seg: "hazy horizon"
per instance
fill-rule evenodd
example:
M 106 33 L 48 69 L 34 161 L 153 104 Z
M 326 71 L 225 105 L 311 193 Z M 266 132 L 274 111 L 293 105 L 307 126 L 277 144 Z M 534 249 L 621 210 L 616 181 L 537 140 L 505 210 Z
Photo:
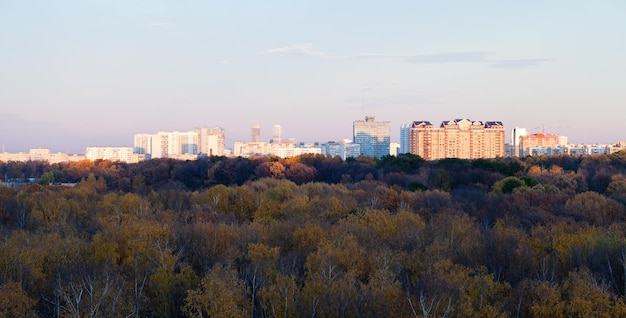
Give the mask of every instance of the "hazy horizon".
M 622 1 L 528 1 L 519 3 L 438 1 L 319 1 L 308 3 L 285 1 L 264 2 L 148 1 L 0 1 L 0 144 L 10 153 L 41 147 L 57 152 L 83 153 L 88 146 L 133 146 L 133 134 L 163 131 L 188 131 L 200 126 L 225 128 L 227 149 L 236 141 L 249 141 L 251 125 L 261 125 L 263 141 L 271 139 L 271 126 L 281 124 L 284 137 L 304 142 L 339 140 L 352 137 L 352 122 L 371 114 L 381 121 L 391 121 L 391 141 L 398 141 L 401 124 L 425 119 L 438 126 L 441 121 L 462 118 L 484 121 L 503 121 L 508 141 L 511 128 L 525 127 L 530 134 L 543 131 L 567 136 L 571 143 L 614 143 L 625 140 L 626 63 L 622 62 L 626 47 L 626 28 L 621 18 L 626 8 Z

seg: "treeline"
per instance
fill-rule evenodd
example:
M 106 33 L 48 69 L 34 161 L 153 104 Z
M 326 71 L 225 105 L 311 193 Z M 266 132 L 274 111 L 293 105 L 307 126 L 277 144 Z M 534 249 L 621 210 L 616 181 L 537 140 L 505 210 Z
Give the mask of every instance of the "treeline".
M 378 158 L 362 157 L 345 161 L 312 154 L 293 158 L 211 158 L 188 161 L 160 159 L 134 164 L 105 161 L 69 163 L 49 165 L 42 162 L 0 162 L 2 178 L 37 178 L 40 182 L 21 188 L 0 188 L 0 317 L 442 317 L 626 317 L 626 151 L 617 154 L 594 156 L 562 156 L 469 160 L 449 159 L 427 162 L 414 155 Z M 58 183 L 78 183 L 73 188 Z

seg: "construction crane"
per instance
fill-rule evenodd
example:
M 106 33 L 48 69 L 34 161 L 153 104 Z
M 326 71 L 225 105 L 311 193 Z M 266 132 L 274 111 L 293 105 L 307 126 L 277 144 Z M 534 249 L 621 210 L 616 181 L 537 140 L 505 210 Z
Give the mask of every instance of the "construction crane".
M 535 130 L 539 130 L 540 128 L 541 134 L 544 134 L 545 136 L 545 126 L 542 124 L 541 126 L 535 127 Z

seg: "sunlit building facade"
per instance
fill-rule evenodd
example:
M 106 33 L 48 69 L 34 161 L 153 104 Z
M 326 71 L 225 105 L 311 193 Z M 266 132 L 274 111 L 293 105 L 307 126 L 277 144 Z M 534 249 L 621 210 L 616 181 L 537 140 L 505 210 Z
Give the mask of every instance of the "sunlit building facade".
M 198 127 L 191 131 L 185 132 L 173 131 L 175 132 L 161 131 L 155 134 L 136 134 L 134 137 L 134 144 L 133 151 L 138 154 L 144 154 L 150 158 L 185 158 L 204 155 L 211 156 L 215 155 L 220 156 L 224 154 L 225 148 L 225 133 L 224 129 L 217 127 L 210 128 L 204 127 Z
M 251 129 L 251 142 L 256 143 L 261 142 L 261 127 L 258 125 L 254 125 Z
M 38 161 L 45 161 L 51 164 L 59 163 L 64 162 L 75 162 L 85 160 L 85 155 L 59 153 L 52 153 L 50 149 L 44 148 L 36 148 L 34 149 L 30 149 L 29 152 L 24 152 L 12 153 L 4 152 L 0 153 L 0 162 L 9 162 L 13 161 L 17 162 Z
M 353 143 L 360 145 L 360 153 L 363 155 L 375 157 L 379 158 L 390 154 L 390 122 L 388 121 L 376 122 L 374 116 L 366 116 L 364 120 L 358 120 L 353 122 Z
M 314 145 L 298 145 L 295 143 L 273 143 L 261 142 L 257 143 L 247 142 L 235 142 L 233 146 L 233 156 L 242 157 L 269 156 L 275 156 L 283 158 L 287 158 L 307 154 L 321 154 L 322 151 L 321 147 Z
M 225 141 L 225 130 L 220 127 L 214 127 L 210 128 L 206 127 L 199 127 L 194 130 L 194 132 L 198 137 L 198 145 L 196 153 L 190 152 L 186 153 L 199 154 L 205 154 L 208 156 L 220 156 L 224 155 Z
M 511 130 L 511 138 L 512 156 L 516 156 L 519 157 L 521 153 L 520 141 L 520 137 L 528 135 L 527 130 L 524 128 L 516 127 Z
M 279 144 L 280 144 L 283 142 L 282 137 L 282 128 L 279 124 L 273 126 L 272 143 Z
M 546 154 L 560 154 L 553 151 L 547 149 L 557 149 L 559 145 L 559 136 L 555 134 L 549 134 L 539 133 L 537 134 L 531 134 L 523 136 L 520 136 L 520 156 L 532 156 Z
M 142 157 L 141 155 L 133 153 L 133 148 L 129 147 L 87 147 L 85 155 L 86 159 L 94 161 L 97 160 L 104 160 L 117 161 L 129 163 L 136 163 L 140 161 Z
M 445 121 L 437 128 L 428 121 L 417 121 L 413 122 L 410 132 L 410 147 L 409 152 L 419 156 L 427 160 L 436 160 L 448 158 L 470 159 L 503 157 L 505 153 L 505 131 L 502 122 L 496 121 L 473 121 L 466 119 L 455 119 L 457 120 Z
M 393 156 L 397 156 L 400 152 L 400 143 L 396 142 L 390 142 L 390 150 L 389 155 Z

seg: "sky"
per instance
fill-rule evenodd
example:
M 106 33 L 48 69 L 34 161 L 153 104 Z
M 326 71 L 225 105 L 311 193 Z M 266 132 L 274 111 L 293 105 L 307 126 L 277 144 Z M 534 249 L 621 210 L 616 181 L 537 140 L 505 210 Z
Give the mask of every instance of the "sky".
M 484 121 L 502 121 L 508 134 L 513 127 L 526 128 L 529 133 L 553 133 L 567 136 L 570 143 L 615 143 L 626 139 L 626 1 L 534 1 L 379 1 L 359 0 L 272 1 L 56 0 L 0 0 L 0 143 L 6 152 L 19 152 L 43 146 L 55 152 L 84 153 L 86 146 L 133 146 L 134 134 L 164 131 L 189 131 L 199 126 L 225 128 L 227 149 L 236 141 L 250 141 L 252 125 L 261 125 L 261 139 L 270 140 L 273 125 L 281 124 L 284 137 L 304 142 L 325 142 L 352 138 L 352 122 L 368 116 L 391 123 L 391 141 L 398 141 L 401 124 L 425 119 L 437 126 L 443 121 L 461 118 Z

